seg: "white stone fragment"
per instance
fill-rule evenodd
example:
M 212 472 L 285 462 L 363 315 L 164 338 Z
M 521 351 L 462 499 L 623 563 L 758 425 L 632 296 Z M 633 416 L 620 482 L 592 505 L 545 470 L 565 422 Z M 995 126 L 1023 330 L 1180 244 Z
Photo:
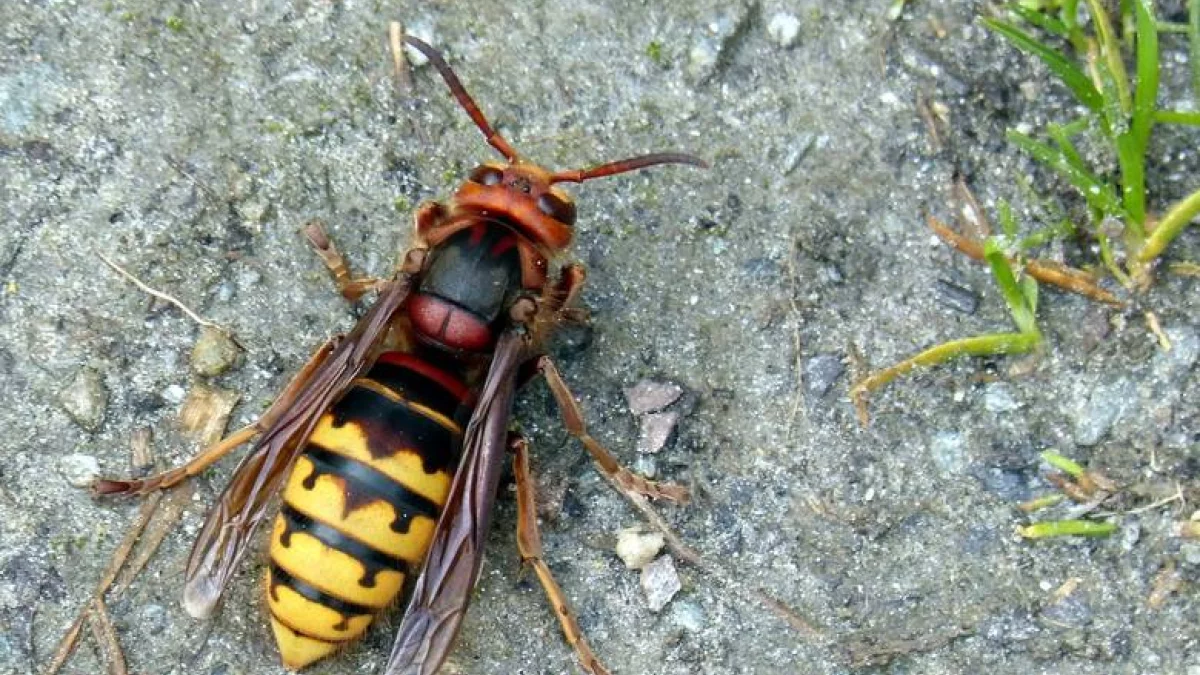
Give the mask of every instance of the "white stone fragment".
M 682 587 L 680 579 L 670 555 L 665 555 L 645 566 L 642 570 L 641 584 L 649 609 L 656 613 L 660 611 L 669 603 Z
M 790 48 L 796 44 L 800 30 L 800 21 L 795 15 L 785 12 L 778 12 L 771 17 L 767 26 L 767 33 L 772 42 L 784 48 Z
M 646 532 L 641 528 L 636 526 L 621 530 L 618 534 L 615 551 L 628 569 L 642 569 L 655 558 L 665 545 L 665 537 L 659 532 Z
M 660 382 L 648 380 L 643 380 L 624 390 L 631 411 L 636 415 L 640 415 L 661 410 L 676 401 L 683 394 L 683 389 L 677 384 L 670 382 Z
M 641 420 L 641 433 L 637 445 L 638 453 L 657 453 L 663 448 L 670 437 L 680 417 L 678 412 L 669 411 L 646 414 Z
M 66 387 L 59 392 L 58 399 L 61 406 L 75 422 L 88 431 L 97 431 L 104 420 L 108 397 L 107 390 L 99 373 L 89 368 L 84 368 L 78 371 Z

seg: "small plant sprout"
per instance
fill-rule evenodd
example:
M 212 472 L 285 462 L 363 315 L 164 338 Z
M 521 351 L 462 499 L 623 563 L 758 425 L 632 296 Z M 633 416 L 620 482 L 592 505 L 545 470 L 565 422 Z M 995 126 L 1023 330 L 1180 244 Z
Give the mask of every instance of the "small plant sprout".
M 1165 111 L 1157 107 L 1160 59 L 1158 32 L 1172 30 L 1172 26 L 1156 21 L 1152 0 L 1121 1 L 1118 25 L 1124 27 L 1124 35 L 1118 35 L 1113 21 L 1099 0 L 1085 0 L 1090 22 L 1090 34 L 1078 21 L 1079 0 L 1063 0 L 1056 2 L 1018 2 L 1008 5 L 1012 16 L 1050 38 L 1065 41 L 1075 58 L 1039 39 L 1012 20 L 985 18 L 983 23 L 1015 47 L 1038 58 L 1074 96 L 1085 115 L 1063 125 L 1047 125 L 1048 143 L 1016 130 L 1008 131 L 1008 139 L 1079 191 L 1087 205 L 1088 221 L 1079 231 L 1095 239 L 1104 265 L 1125 287 L 1142 291 L 1150 285 L 1155 264 L 1167 246 L 1200 212 L 1200 189 L 1181 199 L 1157 218 L 1147 205 L 1146 160 L 1151 132 L 1156 124 L 1180 124 L 1200 127 L 1200 112 Z M 1098 134 L 1113 153 L 1118 169 L 1113 177 L 1085 164 L 1072 139 L 1085 133 Z M 1200 78 L 1200 1 L 1191 0 L 1189 25 L 1193 74 Z M 1126 51 L 1132 51 L 1133 76 L 1126 67 Z
M 1019 233 L 1013 213 L 1005 202 L 998 203 L 998 218 L 1003 234 L 982 239 L 955 230 L 933 216 L 927 216 L 928 225 L 941 240 L 968 257 L 988 264 L 1017 328 L 1017 332 L 988 334 L 942 343 L 866 377 L 851 388 L 850 395 L 862 423 L 867 422 L 867 397 L 877 389 L 920 366 L 934 366 L 960 356 L 986 356 L 1031 352 L 1042 339 L 1035 322 L 1038 283 L 1049 284 L 1116 308 L 1124 308 L 1127 303 L 1102 286 L 1096 274 L 1030 255 L 1041 245 L 1066 239 L 1090 241 L 1098 254 L 1098 265 L 1130 293 L 1148 290 L 1163 250 L 1200 214 L 1200 188 L 1174 203 L 1159 215 L 1147 204 L 1146 166 L 1152 129 L 1161 123 L 1200 127 L 1200 113 L 1158 109 L 1160 31 L 1188 34 L 1194 87 L 1200 108 L 1200 0 L 1189 0 L 1189 23 L 1173 24 L 1156 21 L 1152 0 L 1121 0 L 1115 23 L 1100 0 L 1083 0 L 1089 22 L 1080 22 L 1080 0 L 1019 0 L 1008 3 L 1009 18 L 983 18 L 984 25 L 1015 47 L 1037 58 L 1074 97 L 1082 113 L 1077 119 L 1046 125 L 1042 135 L 1009 130 L 1007 139 L 1074 188 L 1082 198 L 1081 207 L 1069 212 L 1057 205 L 1057 198 L 1043 198 L 1051 186 L 1016 179 L 1049 214 L 1051 225 L 1024 237 Z M 1089 165 L 1076 145 L 1085 138 L 1108 149 L 1115 160 L 1115 171 Z M 1173 274 L 1197 274 L 1197 263 L 1181 260 L 1165 267 Z M 1154 313 L 1146 311 L 1147 325 L 1165 348 L 1168 343 Z M 961 182 L 958 188 L 976 214 L 973 220 L 986 226 L 982 211 Z
M 1046 476 L 1047 481 L 1058 488 L 1059 492 L 1034 499 L 1017 506 L 1023 513 L 1030 514 L 1062 503 L 1064 497 L 1082 506 L 1082 512 L 1076 513 L 1074 517 L 1062 520 L 1048 520 L 1017 527 L 1018 535 L 1028 539 L 1039 539 L 1064 536 L 1108 536 L 1117 529 L 1117 524 L 1093 511 L 1120 489 L 1115 483 L 1099 472 L 1087 470 L 1076 462 L 1052 450 L 1041 453 L 1042 460 L 1057 471 Z
M 930 224 L 935 232 L 944 233 L 943 239 L 949 238 L 958 243 L 958 250 L 970 249 L 968 254 L 983 260 L 989 265 L 993 277 L 1000 288 L 1017 331 L 987 334 L 953 340 L 936 345 L 891 366 L 870 374 L 851 388 L 850 395 L 861 423 L 865 425 L 869 419 L 867 403 L 870 394 L 886 384 L 920 366 L 933 366 L 961 356 L 981 356 L 1024 353 L 1031 351 L 1041 343 L 1042 337 L 1035 320 L 1038 288 L 1037 280 L 1031 275 L 1022 275 L 1019 279 L 1008 256 L 1002 247 L 1002 238 L 990 237 L 982 244 L 958 234 L 932 216 L 928 216 Z

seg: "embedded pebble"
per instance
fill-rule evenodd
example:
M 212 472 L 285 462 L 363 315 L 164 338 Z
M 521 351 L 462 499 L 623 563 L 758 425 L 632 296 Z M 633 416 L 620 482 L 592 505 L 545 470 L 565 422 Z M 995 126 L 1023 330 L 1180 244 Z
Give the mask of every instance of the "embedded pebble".
M 163 399 L 172 404 L 180 404 L 184 399 L 187 392 L 183 387 L 177 384 L 171 384 L 162 393 Z
M 690 50 L 687 68 L 688 75 L 697 81 L 705 81 L 716 73 L 724 50 L 731 46 L 736 35 L 742 32 L 743 28 L 751 18 L 750 3 L 731 3 L 724 13 L 705 24 L 703 34 Z
M 169 621 L 168 612 L 164 606 L 157 604 L 149 604 L 140 608 L 137 613 L 138 617 L 138 625 L 145 629 L 152 635 L 157 635 L 163 632 L 167 628 Z
M 615 552 L 628 569 L 641 569 L 645 567 L 655 558 L 665 545 L 664 535 L 658 532 L 647 532 L 640 527 L 635 526 L 618 531 Z
M 1073 594 L 1045 607 L 1041 612 L 1040 616 L 1044 620 L 1052 622 L 1057 625 L 1063 625 L 1081 627 L 1086 626 L 1092 619 L 1094 614 L 1090 606 L 1077 594 Z
M 1141 524 L 1136 518 L 1127 518 L 1122 521 L 1120 527 L 1120 546 L 1123 552 L 1131 552 L 1141 537 Z
M 70 485 L 81 488 L 89 486 L 100 474 L 100 466 L 97 459 L 93 456 L 79 453 L 74 453 L 61 458 L 58 463 L 58 471 Z
M 800 21 L 795 15 L 785 12 L 777 12 L 770 18 L 767 27 L 767 32 L 770 39 L 779 46 L 785 48 L 790 48 L 795 45 L 799 35 Z
M 985 408 L 990 412 L 997 413 L 1001 413 L 1010 412 L 1019 408 L 1020 404 L 1016 401 L 1012 395 L 1011 388 L 1007 383 L 1001 382 L 993 382 L 985 386 L 983 400 Z
M 639 454 L 634 460 L 632 469 L 637 473 L 647 478 L 652 479 L 657 478 L 658 468 L 654 455 L 646 454 Z
M 239 214 L 247 224 L 254 225 L 260 224 L 268 219 L 271 209 L 271 202 L 263 198 L 255 196 L 245 200 L 236 208 Z
M 689 632 L 698 632 L 704 627 L 705 621 L 705 615 L 702 609 L 693 602 L 681 601 L 673 604 L 671 610 L 671 619 L 674 624 L 683 629 Z
M 711 38 L 705 38 L 693 46 L 689 53 L 688 72 L 694 77 L 701 79 L 710 75 L 715 68 L 719 55 L 719 44 Z
M 404 26 L 406 34 L 413 36 L 431 45 L 437 45 L 438 40 L 431 22 L 421 19 Z M 428 58 L 421 52 L 409 45 L 405 44 L 404 51 L 409 64 L 415 68 L 421 67 L 428 63 Z
M 239 351 L 236 345 L 228 334 L 210 326 L 204 326 L 191 352 L 191 368 L 194 373 L 206 377 L 215 377 L 227 371 L 236 363 L 239 356 Z
M 644 416 L 641 421 L 641 433 L 637 445 L 638 453 L 657 453 L 663 448 L 669 439 L 680 417 L 678 412 L 668 411 L 669 412 L 650 413 Z
M 934 283 L 934 295 L 942 305 L 968 315 L 973 315 L 977 310 L 980 300 L 979 296 L 971 289 L 943 279 L 937 279 Z
M 648 564 L 642 569 L 641 584 L 649 609 L 656 613 L 662 610 L 681 589 L 682 585 L 671 556 L 665 555 Z
M 946 475 L 960 475 L 965 473 L 969 465 L 969 460 L 966 445 L 966 439 L 962 433 L 955 431 L 942 431 L 935 435 L 930 444 L 930 453 L 934 462 L 942 473 Z
M 1073 412 L 1075 441 L 1079 446 L 1095 446 L 1107 435 L 1114 424 L 1137 400 L 1137 386 L 1129 379 L 1123 377 L 1111 383 L 1100 384 L 1093 389 L 1085 402 L 1077 406 Z
M 677 384 L 670 382 L 659 382 L 651 380 L 643 380 L 624 390 L 630 409 L 635 415 L 640 415 L 661 410 L 676 401 L 683 394 L 683 389 Z
M 836 381 L 846 371 L 842 358 L 839 354 L 819 354 L 805 361 L 804 370 L 804 384 L 810 398 L 821 398 L 828 392 Z
M 108 393 L 98 372 L 89 368 L 82 368 L 67 386 L 59 392 L 58 401 L 62 407 L 77 424 L 89 431 L 97 431 L 103 422 L 108 398 Z

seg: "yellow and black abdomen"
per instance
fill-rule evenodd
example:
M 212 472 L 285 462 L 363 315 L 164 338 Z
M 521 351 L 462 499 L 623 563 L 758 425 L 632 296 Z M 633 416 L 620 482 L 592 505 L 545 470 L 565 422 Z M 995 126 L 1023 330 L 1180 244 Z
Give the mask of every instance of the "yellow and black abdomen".
M 461 429 L 454 419 L 462 414 L 469 396 L 466 387 L 452 376 L 406 353 L 385 353 L 365 377 L 359 379 L 319 421 L 285 486 L 281 511 L 274 523 L 266 582 L 271 621 L 284 665 L 297 670 L 335 651 L 362 634 L 378 612 L 394 604 L 403 589 L 406 578 L 421 567 L 458 463 Z

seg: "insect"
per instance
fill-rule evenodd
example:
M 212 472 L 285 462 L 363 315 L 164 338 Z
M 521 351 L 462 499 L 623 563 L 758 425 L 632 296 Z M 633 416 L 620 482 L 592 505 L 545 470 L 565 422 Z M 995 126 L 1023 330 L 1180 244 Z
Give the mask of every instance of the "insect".
M 382 610 L 410 593 L 385 671 L 386 675 L 434 674 L 450 651 L 481 568 L 482 551 L 505 456 L 512 452 L 517 486 L 519 553 L 535 572 L 585 672 L 607 673 L 588 645 L 541 554 L 526 441 L 507 430 L 515 392 L 522 377 L 540 373 L 548 383 L 570 432 L 579 438 L 608 482 L 629 495 L 683 501 L 688 493 L 679 485 L 653 482 L 631 472 L 587 433 L 579 407 L 542 347 L 556 326 L 578 318 L 573 307 L 586 276 L 581 264 L 566 264 L 554 275 L 549 266 L 569 249 L 577 212 L 571 197 L 557 187 L 661 164 L 706 165 L 691 154 L 649 154 L 578 170 L 552 172 L 521 158 L 490 124 L 441 55 L 421 40 L 409 36 L 404 40 L 427 57 L 489 143 L 505 160 L 477 166 L 448 203 L 426 202 L 415 213 L 416 240 L 391 278 L 356 278 L 320 223 L 309 223 L 304 232 L 330 271 L 341 294 L 353 303 L 372 290 L 378 297 L 350 333 L 329 340 L 310 359 L 258 421 L 233 433 L 180 467 L 140 480 L 98 480 L 93 489 L 102 494 L 138 494 L 169 487 L 197 474 L 243 443 L 254 442 L 208 515 L 187 561 L 183 604 L 192 616 L 209 617 L 258 528 L 272 517 L 272 496 L 282 493 L 282 505 L 273 520 L 265 582 L 266 605 L 283 664 L 297 670 L 332 653 L 359 636 Z

